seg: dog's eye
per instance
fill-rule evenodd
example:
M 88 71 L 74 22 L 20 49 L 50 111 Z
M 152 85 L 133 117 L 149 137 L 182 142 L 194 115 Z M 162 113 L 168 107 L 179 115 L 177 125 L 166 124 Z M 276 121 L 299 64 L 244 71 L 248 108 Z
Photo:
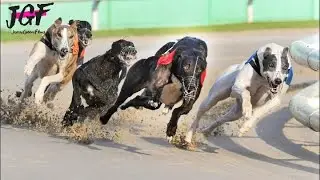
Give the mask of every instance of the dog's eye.
M 58 37 L 62 37 L 61 33 L 59 31 L 57 34 Z
M 72 35 L 69 37 L 70 39 L 74 37 L 74 35 Z
M 275 63 L 271 63 L 270 62 L 269 67 L 274 68 L 275 67 Z

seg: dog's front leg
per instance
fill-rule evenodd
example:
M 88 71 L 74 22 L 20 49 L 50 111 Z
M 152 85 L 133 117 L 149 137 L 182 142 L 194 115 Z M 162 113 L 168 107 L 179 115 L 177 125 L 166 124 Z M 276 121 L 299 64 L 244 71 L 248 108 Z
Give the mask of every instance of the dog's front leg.
M 196 94 L 195 99 L 189 101 L 183 100 L 183 102 L 181 106 L 173 110 L 171 118 L 168 124 L 167 125 L 167 129 L 166 133 L 169 143 L 172 139 L 172 138 L 176 133 L 178 121 L 181 115 L 185 115 L 189 113 L 191 111 L 194 104 L 199 97 L 199 96 L 201 92 L 202 86 L 199 86 Z M 191 142 L 187 141 L 185 142 L 189 143 Z
M 244 135 L 245 133 L 249 131 L 256 121 L 267 113 L 269 112 L 274 108 L 280 105 L 280 100 L 279 96 L 277 96 L 267 102 L 263 105 L 255 108 L 253 114 L 251 118 L 244 123 L 240 129 L 240 131 L 238 135 L 240 137 Z
M 173 110 L 171 118 L 168 124 L 167 125 L 166 136 L 167 134 L 167 140 L 171 143 L 173 137 L 176 133 L 178 121 L 181 115 L 184 115 L 189 113 L 192 108 L 194 101 L 193 102 L 185 103 L 185 102 L 179 107 Z
M 57 83 L 62 81 L 63 80 L 63 76 L 62 73 L 58 73 L 58 74 L 51 76 L 47 76 L 43 77 L 40 84 L 38 89 L 35 94 L 35 103 L 39 105 L 43 102 L 43 100 L 44 92 L 47 86 L 52 83 Z
M 240 86 L 234 85 L 232 88 L 231 97 L 235 98 L 240 101 L 242 112 L 243 117 L 245 117 L 245 119 L 250 119 L 252 116 L 252 111 L 251 96 L 249 91 L 245 88 Z
M 236 98 L 240 103 L 241 104 L 241 108 L 242 116 L 246 118 L 246 119 L 250 119 L 252 115 L 252 111 L 251 96 L 249 89 L 250 86 L 251 88 L 251 82 L 254 75 L 254 71 L 251 67 L 250 65 L 245 65 L 242 70 L 241 70 L 237 76 L 233 85 L 231 89 L 231 92 L 230 97 Z

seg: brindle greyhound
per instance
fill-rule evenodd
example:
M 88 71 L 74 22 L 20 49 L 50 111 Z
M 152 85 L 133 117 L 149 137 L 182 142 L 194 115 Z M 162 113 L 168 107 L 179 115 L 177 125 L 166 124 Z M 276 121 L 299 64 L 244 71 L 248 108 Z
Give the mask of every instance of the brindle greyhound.
M 160 108 L 161 103 L 160 101 L 162 89 L 168 82 L 172 83 L 170 76 L 175 76 L 182 85 L 182 88 L 178 90 L 182 92 L 182 96 L 177 98 L 177 100 L 184 100 L 181 106 L 173 110 L 170 121 L 167 126 L 167 131 L 166 133 L 170 140 L 175 135 L 178 121 L 181 115 L 188 114 L 196 100 L 197 100 L 201 91 L 203 78 L 207 64 L 206 60 L 207 56 L 207 45 L 203 40 L 192 37 L 185 37 L 175 42 L 170 42 L 165 45 L 157 52 L 155 56 L 140 60 L 133 65 L 129 70 L 117 100 L 113 106 L 109 109 L 105 115 L 100 118 L 102 124 L 106 124 L 121 104 L 125 102 L 126 99 L 142 89 L 146 88 L 146 91 L 140 96 L 136 97 L 120 108 L 123 110 L 131 106 L 138 108 L 140 106 L 153 110 Z M 158 62 L 163 60 L 164 65 Z M 160 55 L 165 53 L 165 55 Z
M 40 41 L 35 44 L 31 52 L 24 71 L 26 76 L 25 85 L 24 90 L 20 97 L 22 103 L 26 97 L 31 96 L 33 83 L 38 77 L 42 79 L 39 87 L 35 94 L 35 103 L 40 104 L 44 101 L 53 100 L 57 92 L 59 92 L 72 78 L 73 74 L 77 68 L 77 61 L 79 52 L 77 28 L 77 20 L 70 25 L 62 25 L 62 19 L 58 18 L 50 28 L 47 31 L 46 35 L 42 37 Z M 46 94 L 46 98 L 44 98 L 45 92 Z

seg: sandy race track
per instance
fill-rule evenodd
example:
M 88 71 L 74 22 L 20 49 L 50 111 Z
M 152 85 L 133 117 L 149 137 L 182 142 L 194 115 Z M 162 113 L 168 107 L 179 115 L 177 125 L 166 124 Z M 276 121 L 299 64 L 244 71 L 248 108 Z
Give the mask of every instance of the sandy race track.
M 43 110 L 48 112 L 46 117 L 33 116 L 34 106 L 30 105 L 27 117 L 20 121 L 15 119 L 14 125 L 1 123 L 1 180 L 53 180 L 60 179 L 65 180 L 112 179 L 231 179 L 271 179 L 275 180 L 296 179 L 302 179 L 315 180 L 319 178 L 319 134 L 312 131 L 294 120 L 287 109 L 287 105 L 290 98 L 296 91 L 290 92 L 284 99 L 282 106 L 273 113 L 260 120 L 252 130 L 242 138 L 234 137 L 237 130 L 237 123 L 232 123 L 225 125 L 221 136 L 214 136 L 204 139 L 201 135 L 197 135 L 201 143 L 197 151 L 188 151 L 179 149 L 168 143 L 165 139 L 165 128 L 171 114 L 161 116 L 161 110 L 155 111 L 129 109 L 115 114 L 109 124 L 104 127 L 93 121 L 74 129 L 73 133 L 60 132 L 59 122 L 71 100 L 71 83 L 63 92 L 59 93 L 55 102 L 55 111 Z M 304 37 L 318 31 L 318 29 L 296 30 L 271 30 L 235 33 L 212 33 L 190 34 L 204 39 L 208 44 L 209 50 L 207 79 L 205 80 L 204 89 L 190 114 L 181 118 L 179 124 L 179 134 L 185 130 L 195 113 L 198 106 L 207 93 L 218 74 L 229 65 L 245 60 L 260 46 L 269 42 L 275 42 L 285 46 L 293 41 Z M 1 43 L 1 88 L 4 90 L 1 95 L 4 100 L 11 94 L 22 87 L 23 79 L 23 67 L 34 42 Z M 155 53 L 158 48 L 168 41 L 182 36 L 175 35 L 162 37 L 124 37 L 134 42 L 137 48 L 139 58 L 150 56 Z M 94 40 L 93 44 L 88 48 L 86 58 L 87 60 L 106 51 L 116 38 Z M 318 74 L 295 64 L 293 84 L 314 80 L 318 78 Z M 204 119 L 206 124 L 222 113 L 230 102 L 226 101 L 210 111 Z M 93 141 L 88 145 L 75 142 L 80 139 L 88 139 Z M 27 127 L 21 121 L 34 124 Z M 34 126 L 37 120 L 42 121 Z

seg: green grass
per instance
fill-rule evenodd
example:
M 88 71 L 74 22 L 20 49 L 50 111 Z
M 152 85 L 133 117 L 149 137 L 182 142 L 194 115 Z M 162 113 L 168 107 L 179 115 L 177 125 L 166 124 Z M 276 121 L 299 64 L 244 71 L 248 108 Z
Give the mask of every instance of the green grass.
M 160 35 L 177 34 L 181 34 L 191 32 L 231 32 L 253 30 L 275 29 L 288 28 L 319 28 L 319 21 L 292 21 L 290 22 L 278 22 L 256 23 L 249 24 L 243 23 L 239 24 L 219 25 L 205 26 L 193 27 L 171 28 L 145 28 L 133 29 L 109 30 L 105 30 L 97 31 L 93 32 L 93 37 L 96 38 L 110 37 L 119 36 L 130 36 L 153 35 Z M 8 32 L 1 30 L 1 42 L 15 41 L 34 40 L 38 40 L 41 34 L 12 34 Z

